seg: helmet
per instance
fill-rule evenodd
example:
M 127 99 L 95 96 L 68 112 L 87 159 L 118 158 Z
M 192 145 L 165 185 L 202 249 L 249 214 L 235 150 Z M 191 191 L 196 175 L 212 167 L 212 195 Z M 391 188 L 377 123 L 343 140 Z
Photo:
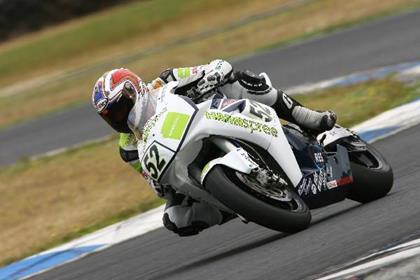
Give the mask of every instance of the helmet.
M 139 76 L 127 69 L 121 68 L 107 72 L 97 80 L 92 93 L 92 105 L 100 116 L 115 130 L 122 133 L 129 133 L 131 131 L 127 123 L 128 116 L 138 97 L 143 96 L 146 92 L 146 86 Z

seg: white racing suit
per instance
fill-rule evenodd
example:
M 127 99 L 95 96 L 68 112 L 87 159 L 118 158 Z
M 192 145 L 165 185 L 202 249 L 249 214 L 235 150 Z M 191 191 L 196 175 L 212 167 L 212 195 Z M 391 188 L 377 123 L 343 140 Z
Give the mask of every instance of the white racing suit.
M 179 81 L 179 87 L 183 87 L 186 94 L 194 87 L 204 91 L 210 88 L 215 88 L 227 98 L 234 99 L 252 99 L 270 106 L 274 109 L 281 118 L 299 125 L 303 128 L 315 133 L 331 129 L 335 122 L 335 115 L 331 112 L 317 112 L 304 107 L 283 92 L 272 87 L 267 76 L 255 74 L 249 71 L 234 71 L 229 63 L 223 60 L 215 60 L 206 65 L 184 68 L 168 69 L 161 73 L 159 77 L 148 84 L 149 93 L 145 95 L 153 96 L 153 92 L 164 84 L 173 81 Z M 176 193 L 170 186 L 157 185 L 153 182 L 149 182 L 159 196 L 167 200 L 163 220 L 165 227 L 181 236 L 186 236 L 196 234 L 206 228 L 217 224 L 221 224 L 233 218 L 230 214 L 224 213 L 206 203 L 197 201 L 180 193 Z M 141 138 L 141 132 L 133 128 L 134 134 L 120 134 L 120 154 L 123 160 L 133 166 L 137 171 L 142 172 L 140 163 L 138 158 L 137 145 Z M 137 101 L 130 114 L 128 122 L 130 127 L 142 127 L 149 118 L 154 115 L 157 99 L 146 100 Z

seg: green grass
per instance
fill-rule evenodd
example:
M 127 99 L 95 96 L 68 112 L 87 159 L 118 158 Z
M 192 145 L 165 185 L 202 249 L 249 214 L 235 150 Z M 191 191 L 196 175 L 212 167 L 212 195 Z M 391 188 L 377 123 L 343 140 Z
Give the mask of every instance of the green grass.
M 6 264 L 10 262 L 49 248 L 147 210 L 162 203 L 147 184 L 143 178 L 120 159 L 115 138 L 101 143 L 95 143 L 54 156 L 22 161 L 14 165 L 0 169 L 0 226 L 0 238 L 9 241 L 0 243 L 0 264 Z
M 193 1 L 173 0 L 169 1 L 161 0 L 139 2 L 119 7 L 89 18 L 76 23 L 64 29 L 57 32 L 49 32 L 43 33 L 37 38 L 19 46 L 0 51 L 0 73 L 2 73 L 0 80 L 2 84 L 6 82 L 4 77 L 15 75 L 17 74 L 22 75 L 33 72 L 33 68 L 48 68 L 62 64 L 66 64 L 73 59 L 80 57 L 87 57 L 97 50 L 101 52 L 101 47 L 104 47 L 128 41 L 134 36 L 138 36 L 154 29 L 161 28 L 165 21 L 175 20 L 184 16 L 194 10 L 207 7 L 204 1 Z
M 413 85 L 406 85 L 403 83 L 389 78 L 381 80 L 371 81 L 360 84 L 347 87 L 338 87 L 313 93 L 308 95 L 300 95 L 296 96 L 297 100 L 310 107 L 321 110 L 328 109 L 334 110 L 338 116 L 338 123 L 346 127 L 350 127 L 357 124 L 382 112 L 416 99 L 420 97 L 420 88 L 419 84 Z
M 35 248 L 25 253 L 26 256 L 30 256 L 35 254 L 58 246 L 65 243 L 81 237 L 90 233 L 97 231 L 106 227 L 114 224 L 128 219 L 138 214 L 157 207 L 163 204 L 164 200 L 156 197 L 154 200 L 141 204 L 140 204 L 133 208 L 120 212 L 115 215 L 95 223 L 86 226 L 82 228 L 59 237 L 54 239 Z M 19 260 L 23 257 L 14 257 L 6 258 L 0 263 L 0 265 L 6 265 Z

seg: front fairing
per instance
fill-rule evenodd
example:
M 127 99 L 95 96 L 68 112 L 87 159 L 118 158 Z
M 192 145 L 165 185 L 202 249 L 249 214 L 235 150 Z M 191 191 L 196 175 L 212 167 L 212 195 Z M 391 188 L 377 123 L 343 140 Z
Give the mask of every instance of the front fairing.
M 295 187 L 300 182 L 302 175 L 292 151 L 283 132 L 282 127 L 273 109 L 257 102 L 248 100 L 229 100 L 225 99 L 219 100 L 216 107 L 214 99 L 195 105 L 187 98 L 170 93 L 171 87 L 174 88 L 175 84 L 167 84 L 167 90 L 163 89 L 157 108 L 157 113 L 145 125 L 143 136 L 144 144 L 139 147 L 139 156 L 143 168 L 154 180 L 172 182 L 171 171 L 167 177 L 165 173 L 177 164 L 187 166 L 193 159 L 198 146 L 202 139 L 215 135 L 240 139 L 256 144 L 269 152 L 282 168 Z
M 244 140 L 255 144 L 269 152 L 284 171 L 294 186 L 298 184 L 302 178 L 302 174 L 297 163 L 289 144 L 283 132 L 281 124 L 274 110 L 270 107 L 257 102 L 245 99 L 239 100 L 220 99 L 215 98 L 198 105 L 199 110 L 192 125 L 191 133 L 188 134 L 186 143 L 192 142 L 215 135 Z

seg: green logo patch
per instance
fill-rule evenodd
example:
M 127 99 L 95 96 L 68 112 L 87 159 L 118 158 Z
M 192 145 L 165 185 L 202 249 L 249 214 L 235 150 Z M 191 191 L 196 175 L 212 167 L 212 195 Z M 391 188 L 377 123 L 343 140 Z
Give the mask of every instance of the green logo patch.
M 190 117 L 188 114 L 184 114 L 175 112 L 168 112 L 166 116 L 163 124 L 161 130 L 162 137 L 167 138 L 178 140 L 180 140 L 187 126 L 190 119 Z

